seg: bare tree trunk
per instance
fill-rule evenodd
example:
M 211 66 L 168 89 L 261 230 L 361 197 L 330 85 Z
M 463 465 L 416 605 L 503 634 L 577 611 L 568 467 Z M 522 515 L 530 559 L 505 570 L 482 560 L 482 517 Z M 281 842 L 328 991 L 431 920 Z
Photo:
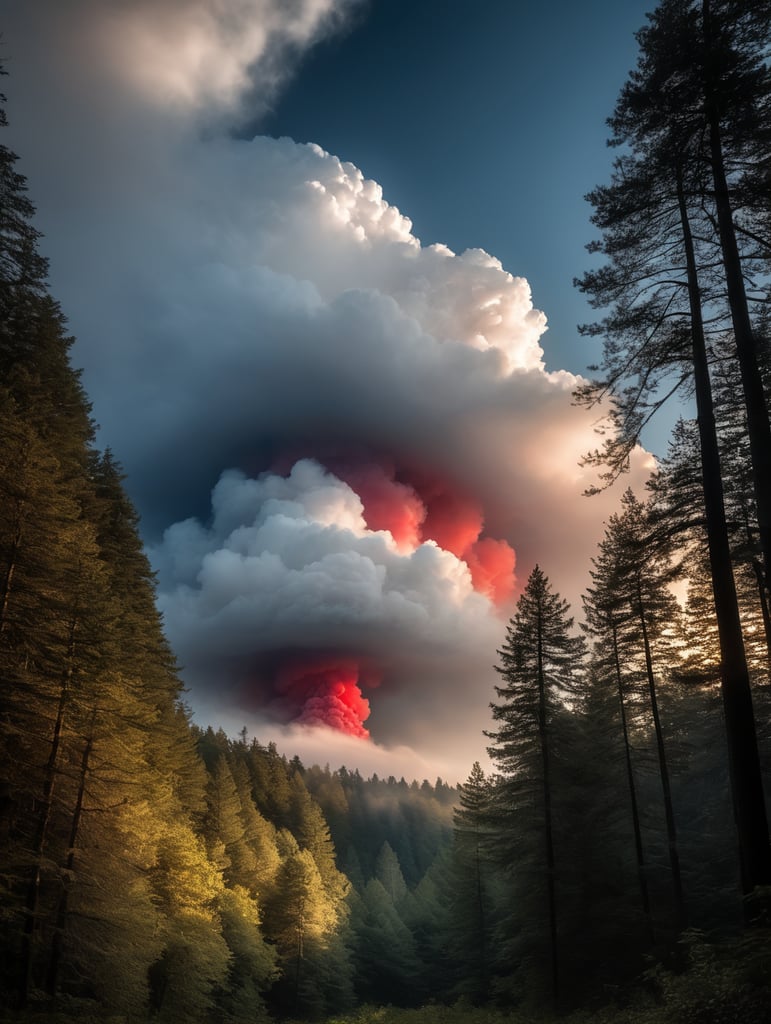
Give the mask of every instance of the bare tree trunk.
M 642 632 L 647 681 L 656 740 L 660 779 L 663 794 L 670 866 L 675 897 L 676 922 L 679 933 L 687 926 L 687 919 L 680 867 L 676 828 L 672 799 L 668 765 L 658 705 L 658 701 L 649 636 L 641 588 L 641 582 L 638 575 L 636 582 L 637 614 Z
M 738 837 L 742 887 L 746 896 L 757 887 L 771 885 L 771 853 L 751 691 L 727 530 L 721 469 L 693 243 L 687 211 L 681 168 L 677 167 L 677 187 L 687 268 L 697 420 L 700 440 L 706 523 L 712 583 L 721 657 L 721 688 L 724 707 L 732 799 Z M 754 910 L 745 900 L 745 913 L 752 918 Z
M 709 135 L 710 159 L 714 188 L 714 197 L 726 284 L 745 401 L 760 542 L 763 560 L 764 582 L 767 595 L 771 594 L 771 428 L 762 379 L 758 363 L 756 345 L 751 323 L 725 167 L 720 121 L 715 92 L 716 86 L 710 71 L 711 62 L 712 21 L 709 0 L 702 0 L 703 26 L 706 61 L 704 86 Z
M 76 800 L 71 825 L 67 855 L 64 867 L 66 872 L 64 885 L 59 899 L 47 975 L 46 989 L 51 999 L 55 998 L 58 988 L 68 907 L 68 901 L 75 861 L 75 851 L 81 823 L 89 764 L 94 743 L 94 732 L 97 713 L 96 708 L 92 713 L 87 737 L 82 754 Z
M 543 659 L 543 644 L 541 610 L 539 605 L 538 614 L 538 633 L 537 664 L 539 693 L 539 729 L 542 760 L 545 834 L 550 944 L 553 1001 L 556 1009 L 559 1002 L 559 969 L 556 900 L 555 869 L 552 816 L 550 774 L 546 709 L 546 692 Z
M 63 735 L 65 715 L 69 697 L 73 672 L 77 623 L 77 615 L 73 615 L 69 629 L 67 655 L 61 679 L 57 712 L 49 755 L 44 772 L 42 807 L 32 846 L 34 865 L 27 892 L 19 976 L 19 1002 L 22 1007 L 26 1005 L 33 983 L 35 935 L 40 908 L 40 893 L 42 874 L 42 860 L 48 838 L 56 779 L 59 752 Z
M 646 874 L 639 813 L 629 739 L 621 669 L 618 649 L 617 628 L 615 621 L 611 619 L 613 649 L 624 745 L 626 768 L 634 835 L 636 860 L 642 907 L 651 944 L 655 941 L 655 934 L 651 912 Z

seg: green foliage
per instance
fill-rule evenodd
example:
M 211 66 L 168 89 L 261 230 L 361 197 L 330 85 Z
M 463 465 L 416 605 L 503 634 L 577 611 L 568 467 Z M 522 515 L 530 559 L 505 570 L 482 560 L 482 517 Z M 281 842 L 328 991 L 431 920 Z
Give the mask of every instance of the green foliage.
M 552 589 L 547 577 L 536 565 L 519 600 L 502 649 L 498 669 L 504 683 L 495 689 L 499 702 L 491 705 L 498 730 L 487 734 L 493 742 L 488 751 L 501 770 L 490 800 L 492 829 L 486 843 L 496 862 L 511 875 L 511 919 L 503 924 L 496 971 L 498 988 L 510 998 L 526 989 L 555 1000 L 559 997 L 560 924 L 559 883 L 565 864 L 556 834 L 562 816 L 561 789 L 556 774 L 559 761 L 563 758 L 561 734 L 568 703 L 573 700 L 583 674 L 584 639 L 572 632 L 573 619 L 568 616 L 568 605 Z
M 356 941 L 354 956 L 357 969 L 356 979 L 357 991 L 360 998 L 382 1002 L 389 1000 L 402 1002 L 411 999 L 413 986 L 419 972 L 413 936 L 380 880 L 372 879 L 367 884 L 361 897 L 361 906 L 354 922 Z
M 365 882 L 375 876 L 375 862 L 386 841 L 398 857 L 400 868 L 409 889 L 413 889 L 431 865 L 439 849 L 450 844 L 452 829 L 452 811 L 457 791 L 438 779 L 434 786 L 425 779 L 421 785 L 395 779 L 363 778 L 357 771 L 349 772 L 344 768 L 333 774 L 314 766 L 304 773 L 305 785 L 320 805 L 329 824 L 333 841 L 343 863 L 356 862 Z
M 648 972 L 648 980 L 665 1007 L 660 1019 L 669 1024 L 761 1024 L 768 1019 L 769 999 L 771 995 L 771 934 L 766 930 L 754 930 L 737 940 L 719 945 L 708 942 L 702 932 L 685 932 L 681 940 L 686 969 L 680 973 L 671 973 L 658 966 Z
M 223 936 L 231 954 L 227 978 L 215 996 L 218 1019 L 225 1024 L 253 1024 L 268 1019 L 263 996 L 278 976 L 276 949 L 265 941 L 260 928 L 260 916 L 257 904 L 246 889 L 238 886 L 222 891 L 218 904 Z
M 407 894 L 407 886 L 402 873 L 398 858 L 388 842 L 386 841 L 381 848 L 375 864 L 375 878 L 382 884 L 394 906 L 399 906 L 404 900 Z

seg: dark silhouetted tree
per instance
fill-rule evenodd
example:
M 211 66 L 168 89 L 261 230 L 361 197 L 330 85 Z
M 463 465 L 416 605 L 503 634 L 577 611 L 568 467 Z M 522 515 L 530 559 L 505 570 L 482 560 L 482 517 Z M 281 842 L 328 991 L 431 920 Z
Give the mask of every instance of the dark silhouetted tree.
M 609 480 L 623 469 L 645 423 L 671 392 L 686 383 L 693 391 L 697 406 L 705 517 L 721 652 L 722 689 L 744 893 L 771 883 L 771 857 L 750 686 L 731 560 L 708 358 L 707 331 L 723 330 L 735 320 L 735 306 L 722 278 L 725 232 L 715 230 L 715 219 L 723 217 L 716 205 L 713 155 L 708 157 L 703 144 L 715 132 L 708 109 L 718 94 L 715 67 L 724 65 L 729 28 L 718 43 L 712 30 L 705 31 L 705 19 L 711 19 L 710 5 L 681 0 L 664 0 L 650 17 L 650 25 L 638 34 L 641 50 L 638 65 L 622 91 L 612 118 L 613 143 L 629 149 L 616 160 L 611 185 L 596 189 L 589 197 L 595 208 L 593 223 L 603 231 L 603 239 L 589 247 L 609 257 L 602 269 L 588 272 L 578 283 L 596 308 L 610 308 L 602 321 L 583 330 L 605 337 L 601 376 L 578 389 L 577 401 L 590 407 L 610 398 L 610 432 L 602 449 L 591 456 L 592 462 L 607 464 Z M 763 433 L 753 381 L 757 373 L 743 370 L 746 400 L 753 406 L 758 438 Z M 762 5 L 749 5 L 745 28 L 767 24 L 769 14 Z M 754 343 L 736 338 L 743 368 L 754 359 Z M 741 6 L 727 0 L 721 6 L 728 23 L 741 17 Z M 724 106 L 724 117 L 742 118 L 743 106 Z M 723 99 L 737 95 L 729 76 L 723 83 Z M 759 522 L 764 518 L 761 490 L 756 488 Z M 771 440 L 760 445 L 770 459 Z
M 538 959 L 549 964 L 549 983 L 555 1003 L 559 998 L 559 946 L 558 935 L 557 858 L 554 839 L 554 793 L 552 789 L 554 728 L 564 702 L 568 700 L 583 666 L 584 639 L 573 634 L 567 603 L 554 593 L 544 573 L 536 565 L 517 604 L 516 612 L 508 627 L 506 641 L 499 653 L 502 685 L 496 688 L 498 702 L 491 705 L 498 729 L 487 734 L 492 741 L 489 751 L 502 776 L 496 788 L 494 809 L 496 833 L 491 847 L 498 859 L 524 880 L 526 887 L 543 898 L 543 918 L 546 924 L 544 947 Z

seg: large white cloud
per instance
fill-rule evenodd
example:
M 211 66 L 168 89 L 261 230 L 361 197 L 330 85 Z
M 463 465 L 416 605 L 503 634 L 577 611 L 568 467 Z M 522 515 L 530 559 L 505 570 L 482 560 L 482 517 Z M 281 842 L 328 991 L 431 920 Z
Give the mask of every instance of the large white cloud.
M 411 479 L 429 476 L 482 507 L 488 536 L 507 539 L 516 550 L 520 584 L 537 561 L 576 606 L 598 537 L 617 496 L 581 497 L 592 479 L 578 464 L 595 441 L 591 417 L 570 403 L 576 377 L 544 371 L 541 346 L 546 317 L 533 307 L 529 285 L 480 249 L 455 254 L 442 245 L 421 245 L 408 220 L 359 169 L 316 146 L 260 137 L 250 141 L 228 137 L 226 112 L 270 96 L 298 53 L 352 6 L 323 0 L 293 3 L 202 0 L 128 0 L 121 4 L 12 0 L 3 27 L 13 75 L 8 80 L 12 144 L 21 153 L 52 260 L 52 287 L 70 319 L 102 438 L 123 462 L 160 572 L 161 606 L 199 713 L 260 731 L 275 728 L 243 688 L 251 670 L 257 686 L 270 651 L 340 650 L 380 663 L 384 683 L 370 693 L 372 737 L 391 746 L 404 743 L 439 761 L 449 748 L 457 751 L 459 776 L 480 752 L 505 616 L 473 589 L 465 562 L 430 542 L 407 552 L 365 523 L 357 494 L 320 465 L 327 456 L 387 461 Z M 651 459 L 638 452 L 630 481 L 639 486 Z M 307 729 L 294 728 L 300 754 L 318 745 Z
M 193 519 L 169 527 L 154 554 L 166 623 L 181 656 L 214 655 L 242 657 L 273 647 L 368 648 L 373 630 L 377 636 L 376 654 L 381 654 L 385 643 L 418 650 L 426 644 L 442 644 L 457 654 L 473 645 L 481 630 L 487 644 L 496 642 L 498 629 L 490 624 L 490 601 L 474 590 L 466 564 L 429 540 L 408 553 L 400 551 L 389 532 L 369 530 L 364 522 L 360 500 L 351 488 L 308 459 L 296 463 L 287 478 L 268 474 L 254 481 L 233 470 L 222 475 L 212 495 L 213 520 L 206 528 Z
M 402 691 L 406 682 L 417 696 L 416 705 L 434 704 L 432 743 L 435 756 L 447 743 L 438 723 L 448 709 L 453 720 L 462 712 L 467 726 L 476 722 L 478 739 L 486 719 L 486 704 L 470 684 L 490 677 L 491 656 L 500 640 L 501 623 L 490 601 L 474 589 L 466 563 L 429 540 L 410 550 L 402 550 L 389 532 L 367 529 L 360 500 L 353 490 L 314 462 L 303 459 L 284 477 L 264 473 L 257 481 L 232 470 L 223 474 L 212 494 L 212 520 L 207 526 L 191 519 L 172 525 L 152 553 L 159 574 L 160 602 L 170 639 L 182 662 L 189 665 L 193 700 L 212 701 L 212 674 L 244 707 L 271 717 L 280 688 L 280 656 L 290 655 L 301 665 L 354 661 L 375 674 L 373 680 L 384 693 L 402 692 L 400 715 L 377 714 L 377 694 L 367 689 L 366 670 L 359 681 L 374 707 L 372 725 L 378 740 L 392 745 L 426 738 L 426 718 L 408 713 L 409 695 Z

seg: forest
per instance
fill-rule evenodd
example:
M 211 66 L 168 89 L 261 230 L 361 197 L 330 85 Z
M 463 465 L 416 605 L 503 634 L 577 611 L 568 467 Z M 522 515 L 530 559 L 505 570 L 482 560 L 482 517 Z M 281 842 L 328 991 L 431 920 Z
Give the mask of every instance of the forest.
M 771 328 L 768 311 L 771 258 L 771 5 L 765 0 L 662 0 L 638 34 L 639 56 L 607 120 L 616 157 L 611 179 L 590 193 L 598 267 L 575 282 L 599 316 L 580 331 L 603 340 L 603 355 L 573 399 L 605 418 L 598 450 L 586 454 L 603 487 L 618 483 L 649 419 L 676 390 L 692 401 L 697 416 L 679 421 L 643 497 L 626 490 L 596 552 L 581 609 L 571 610 L 538 565 L 527 579 L 495 661 L 498 672 L 488 742 L 493 771 L 472 764 L 462 785 L 372 775 L 289 759 L 244 730 L 238 737 L 194 725 L 156 605 L 154 579 L 116 453 L 98 450 L 89 399 L 71 362 L 66 316 L 47 287 L 48 266 L 17 155 L 0 144 L 0 1017 L 7 1021 L 222 1024 L 317 1020 L 340 1024 L 524 1024 L 555 1021 L 643 1024 L 763 1024 L 771 1006 L 771 864 L 767 796 L 771 791 Z

